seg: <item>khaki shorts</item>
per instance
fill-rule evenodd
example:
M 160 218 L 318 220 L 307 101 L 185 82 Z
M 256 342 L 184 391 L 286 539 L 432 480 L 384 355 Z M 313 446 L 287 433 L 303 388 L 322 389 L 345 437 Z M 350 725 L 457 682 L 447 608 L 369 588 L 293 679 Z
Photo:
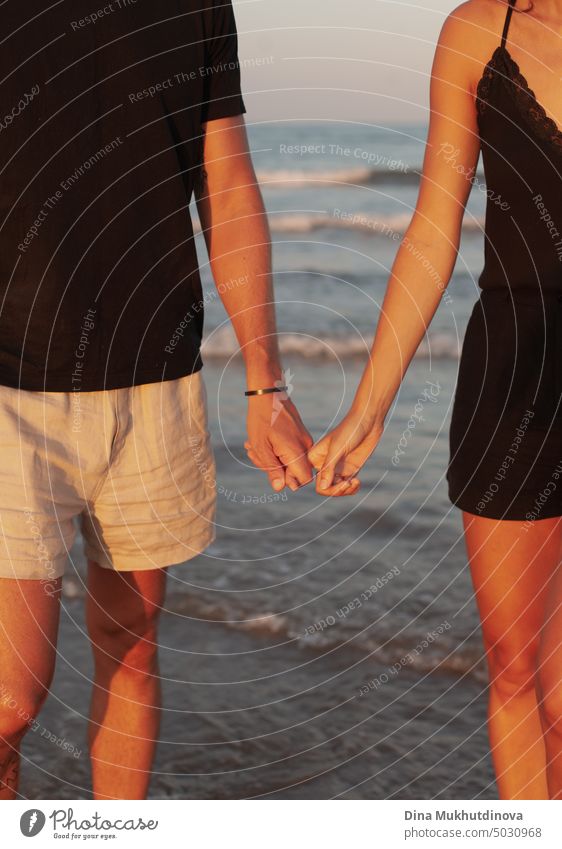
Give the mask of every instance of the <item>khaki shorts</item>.
M 181 563 L 199 554 L 213 541 L 216 499 L 215 470 L 208 428 L 205 386 L 200 372 L 175 380 L 99 392 L 31 392 L 0 386 L 0 577 L 49 581 L 63 574 L 79 523 L 84 538 L 86 556 L 103 567 L 120 571 L 149 570 Z

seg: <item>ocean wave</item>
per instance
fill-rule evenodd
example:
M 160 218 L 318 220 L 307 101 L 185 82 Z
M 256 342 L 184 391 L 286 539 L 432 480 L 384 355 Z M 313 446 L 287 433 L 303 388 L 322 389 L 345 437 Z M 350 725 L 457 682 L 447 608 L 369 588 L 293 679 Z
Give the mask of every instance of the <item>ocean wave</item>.
M 289 186 L 293 188 L 314 185 L 381 185 L 398 184 L 416 187 L 419 183 L 421 170 L 421 166 L 404 168 L 378 168 L 360 167 L 344 169 L 331 169 L 324 170 L 304 169 L 300 170 L 296 169 L 260 170 L 257 175 L 260 183 L 268 188 L 275 187 L 282 188 Z M 484 183 L 484 174 L 477 174 L 478 179 Z
M 402 215 L 375 217 L 360 213 L 338 212 L 334 214 L 302 214 L 274 215 L 270 216 L 270 229 L 276 233 L 308 233 L 320 230 L 342 230 L 386 234 L 403 234 L 406 230 L 412 217 L 408 214 Z
M 336 209 L 330 212 L 320 213 L 292 213 L 270 214 L 269 219 L 269 225 L 272 233 L 286 234 L 302 234 L 311 233 L 323 230 L 340 230 L 379 235 L 386 238 L 396 235 L 404 235 L 411 221 L 411 214 L 407 213 L 394 215 L 371 216 L 367 214 Z M 473 218 L 466 216 L 463 222 L 463 231 L 469 233 L 480 233 L 484 231 L 485 218 Z M 193 220 L 193 228 L 195 233 L 201 233 L 201 227 L 199 221 Z
M 273 639 L 277 643 L 289 642 L 296 643 L 300 649 L 323 653 L 343 647 L 370 656 L 379 664 L 389 668 L 409 669 L 419 674 L 426 674 L 437 669 L 458 676 L 468 675 L 486 684 L 487 678 L 485 662 L 480 645 L 469 643 L 459 649 L 445 630 L 418 651 L 417 647 L 431 634 L 432 629 L 412 628 L 396 637 L 382 634 L 378 628 L 376 637 L 370 629 L 358 634 L 347 627 L 339 627 L 336 623 L 310 635 L 310 626 L 301 625 L 290 616 L 269 612 L 251 612 L 231 602 L 215 601 L 198 594 L 179 594 L 170 598 L 167 606 L 172 612 L 198 620 L 221 623 L 225 627 L 260 637 Z
M 371 657 L 379 668 L 379 677 L 386 672 L 390 678 L 403 669 L 413 671 L 421 675 L 437 670 L 460 677 L 467 675 L 483 684 L 487 681 L 486 667 L 480 644 L 476 641 L 467 643 L 459 648 L 446 629 L 431 641 L 427 639 L 432 631 L 431 627 L 410 628 L 397 635 L 385 633 L 377 626 L 376 634 L 363 623 L 355 630 L 333 616 L 319 622 L 304 624 L 291 615 L 249 609 L 244 605 L 217 597 L 213 599 L 201 593 L 179 593 L 169 594 L 165 608 L 166 612 L 205 623 L 214 622 L 228 629 L 272 641 L 276 644 L 289 643 L 303 651 L 324 653 L 342 648 Z M 86 593 L 85 584 L 75 576 L 66 575 L 63 585 L 63 596 L 69 600 L 83 599 Z M 428 645 L 417 648 L 425 640 Z
M 287 186 L 296 187 L 310 185 L 331 185 L 335 183 L 361 185 L 400 183 L 408 185 L 418 185 L 420 177 L 418 170 L 398 168 L 392 169 L 361 167 L 354 168 L 323 170 L 299 170 L 295 169 L 265 170 L 259 171 L 257 175 L 259 181 L 262 185 L 283 187 Z
M 286 333 L 280 333 L 279 344 L 282 355 L 295 356 L 311 360 L 324 360 L 365 358 L 368 354 L 373 340 L 372 334 L 361 338 L 358 334 L 351 338 L 342 336 L 320 336 Z M 429 342 L 423 341 L 415 357 L 422 359 L 458 360 L 460 352 L 459 341 L 453 334 L 442 333 L 434 333 Z M 202 351 L 204 359 L 211 360 L 229 359 L 237 354 L 239 346 L 231 327 L 224 327 L 212 333 L 204 341 Z
M 320 230 L 340 230 L 379 234 L 386 237 L 396 234 L 402 235 L 406 232 L 411 220 L 410 213 L 382 216 L 371 216 L 364 213 L 356 213 L 347 211 L 335 210 L 334 213 L 283 214 L 270 216 L 270 230 L 275 233 L 308 233 Z M 468 232 L 483 232 L 485 222 L 483 218 L 471 218 L 467 216 L 463 222 L 463 231 Z

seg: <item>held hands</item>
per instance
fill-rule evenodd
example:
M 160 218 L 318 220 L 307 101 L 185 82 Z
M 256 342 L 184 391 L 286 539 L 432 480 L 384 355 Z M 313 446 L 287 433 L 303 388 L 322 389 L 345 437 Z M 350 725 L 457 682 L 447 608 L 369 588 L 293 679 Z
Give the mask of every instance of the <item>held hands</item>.
M 361 486 L 357 474 L 375 449 L 383 433 L 383 425 L 378 423 L 374 424 L 364 415 L 350 411 L 342 422 L 313 446 L 307 455 L 317 471 L 316 486 L 318 494 L 334 497 L 355 495 Z
M 316 488 L 319 494 L 334 497 L 355 495 L 361 486 L 357 474 L 375 449 L 383 433 L 383 424 L 373 424 L 367 417 L 351 411 L 339 425 L 315 444 L 303 423 L 295 406 L 285 393 L 274 395 L 255 396 L 249 399 L 248 416 L 248 439 L 245 444 L 248 456 L 254 465 L 266 472 L 274 490 L 279 493 L 286 485 L 293 491 L 313 481 L 313 469 L 317 469 Z

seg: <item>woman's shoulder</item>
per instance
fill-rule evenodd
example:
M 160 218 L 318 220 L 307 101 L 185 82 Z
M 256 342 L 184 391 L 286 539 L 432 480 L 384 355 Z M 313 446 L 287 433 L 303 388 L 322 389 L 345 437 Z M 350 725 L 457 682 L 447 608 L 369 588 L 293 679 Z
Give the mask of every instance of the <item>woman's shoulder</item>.
M 439 40 L 439 48 L 454 58 L 458 66 L 463 66 L 471 79 L 478 79 L 483 67 L 489 60 L 494 51 L 501 42 L 501 36 L 508 8 L 508 0 L 467 0 L 454 9 L 444 21 Z
M 506 15 L 509 7 L 507 0 L 466 0 L 449 13 L 443 27 L 443 32 L 449 33 L 453 36 L 459 36 L 482 42 L 496 42 L 500 40 Z

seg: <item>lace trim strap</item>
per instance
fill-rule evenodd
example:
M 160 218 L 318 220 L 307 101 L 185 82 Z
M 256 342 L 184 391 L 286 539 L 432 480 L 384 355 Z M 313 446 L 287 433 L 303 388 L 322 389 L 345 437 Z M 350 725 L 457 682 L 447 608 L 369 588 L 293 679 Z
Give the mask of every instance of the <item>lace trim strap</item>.
M 483 114 L 490 104 L 493 82 L 497 81 L 501 87 L 497 93 L 505 92 L 514 102 L 521 117 L 537 137 L 551 144 L 557 152 L 562 152 L 562 130 L 557 124 L 555 120 L 549 116 L 522 73 L 518 64 L 509 53 L 507 49 L 498 46 L 495 51 L 490 61 L 485 68 L 477 89 L 477 107 L 479 116 Z M 501 106 L 492 107 L 501 112 Z
M 501 46 L 503 48 L 505 47 L 512 15 L 516 2 L 516 0 L 509 0 L 509 7 L 507 11 L 504 27 L 502 35 Z
M 510 76 L 512 84 L 509 88 L 522 114 L 540 138 L 553 144 L 559 151 L 562 147 L 562 131 L 555 120 L 549 116 L 542 104 L 538 101 L 534 91 L 521 71 L 518 64 L 506 49 L 503 54 L 510 68 Z

